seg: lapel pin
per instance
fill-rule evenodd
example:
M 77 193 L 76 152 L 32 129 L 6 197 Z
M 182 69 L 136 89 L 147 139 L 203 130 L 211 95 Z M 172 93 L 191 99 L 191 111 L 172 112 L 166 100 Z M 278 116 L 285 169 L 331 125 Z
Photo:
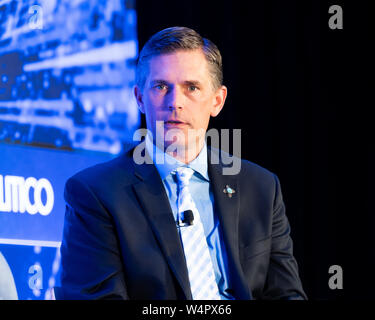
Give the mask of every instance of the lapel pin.
M 232 196 L 236 191 L 228 185 L 226 185 L 225 190 L 224 188 L 223 192 L 228 195 L 229 198 L 232 198 Z

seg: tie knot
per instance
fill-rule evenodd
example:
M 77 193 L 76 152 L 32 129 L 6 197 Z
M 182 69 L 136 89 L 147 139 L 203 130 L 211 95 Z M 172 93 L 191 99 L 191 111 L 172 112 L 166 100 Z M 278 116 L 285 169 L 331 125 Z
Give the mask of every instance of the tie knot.
M 185 186 L 189 184 L 189 181 L 192 176 L 194 172 L 194 170 L 188 167 L 180 167 L 176 169 L 176 174 L 179 185 L 180 184 L 183 186 Z

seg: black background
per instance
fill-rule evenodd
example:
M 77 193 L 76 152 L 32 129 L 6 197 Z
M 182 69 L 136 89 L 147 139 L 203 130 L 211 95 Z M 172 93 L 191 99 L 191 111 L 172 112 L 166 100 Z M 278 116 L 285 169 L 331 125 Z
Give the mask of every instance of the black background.
M 211 39 L 220 49 L 223 57 L 224 83 L 228 88 L 228 97 L 224 108 L 219 116 L 211 121 L 210 127 L 219 128 L 242 129 L 242 157 L 259 164 L 277 174 L 280 179 L 294 242 L 294 252 L 297 259 L 304 288 L 310 299 L 371 299 L 375 296 L 373 292 L 375 267 L 374 254 L 375 235 L 372 202 L 374 171 L 372 165 L 375 161 L 371 129 L 372 118 L 370 112 L 374 105 L 369 93 L 370 57 L 370 17 L 374 14 L 365 2 L 323 1 L 220 1 L 182 1 L 170 0 L 148 1 L 136 0 L 138 18 L 138 34 L 140 49 L 152 34 L 167 27 L 176 26 L 186 26 L 195 29 L 204 37 Z M 331 30 L 328 26 L 329 15 L 328 10 L 331 5 L 341 5 L 343 10 L 343 30 Z M 329 270 L 330 265 L 340 265 L 343 269 L 343 290 L 332 290 L 328 288 Z

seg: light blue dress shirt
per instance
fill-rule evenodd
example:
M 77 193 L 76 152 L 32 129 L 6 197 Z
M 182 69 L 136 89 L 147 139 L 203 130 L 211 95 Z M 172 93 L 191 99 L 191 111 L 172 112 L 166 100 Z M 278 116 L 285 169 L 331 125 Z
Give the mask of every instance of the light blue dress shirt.
M 226 291 L 229 287 L 227 260 L 225 245 L 221 233 L 219 220 L 217 216 L 214 212 L 214 200 L 212 192 L 210 189 L 210 179 L 208 175 L 207 150 L 206 143 L 197 158 L 187 164 L 182 163 L 164 152 L 154 145 L 149 136 L 147 134 L 146 139 L 146 149 L 149 155 L 153 155 L 152 158 L 162 180 L 168 197 L 175 221 L 177 221 L 177 181 L 176 176 L 172 172 L 179 167 L 186 166 L 194 170 L 194 173 L 190 180 L 189 189 L 193 199 L 199 212 L 204 229 L 212 261 L 221 299 L 226 300 L 235 299 Z

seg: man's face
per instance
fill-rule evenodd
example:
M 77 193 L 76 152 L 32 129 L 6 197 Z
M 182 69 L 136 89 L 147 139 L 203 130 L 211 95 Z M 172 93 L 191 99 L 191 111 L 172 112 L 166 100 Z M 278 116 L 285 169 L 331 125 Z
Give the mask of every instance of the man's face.
M 148 73 L 143 90 L 137 87 L 135 89 L 135 93 L 141 112 L 145 113 L 147 127 L 152 133 L 155 140 L 157 135 L 163 134 L 163 137 L 158 136 L 164 141 L 164 146 L 167 147 L 173 142 L 182 145 L 185 149 L 189 149 L 197 140 L 193 133 L 197 134 L 202 143 L 209 122 L 210 116 L 216 116 L 220 111 L 224 104 L 227 90 L 224 86 L 218 89 L 214 89 L 207 62 L 202 50 L 198 49 L 185 51 L 180 50 L 169 54 L 164 54 L 153 57 L 149 60 Z M 168 137 L 168 132 L 178 132 L 182 134 L 184 138 L 170 141 L 170 133 Z M 163 121 L 163 132 L 156 130 L 156 121 Z

